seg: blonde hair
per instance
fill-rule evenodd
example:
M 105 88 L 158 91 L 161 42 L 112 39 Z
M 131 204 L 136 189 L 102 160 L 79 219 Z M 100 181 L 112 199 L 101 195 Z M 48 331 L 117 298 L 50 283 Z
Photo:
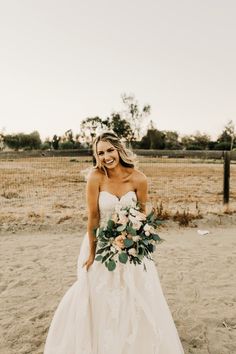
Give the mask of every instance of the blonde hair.
M 99 136 L 98 135 L 95 139 L 93 143 L 94 168 L 96 168 L 102 170 L 107 174 L 106 168 L 101 165 L 97 152 L 97 143 L 101 141 L 108 142 L 113 145 L 118 152 L 120 160 L 120 164 L 125 167 L 134 168 L 136 165 L 136 158 L 134 154 L 128 149 L 123 145 L 119 138 L 114 132 L 109 131 L 101 133 Z

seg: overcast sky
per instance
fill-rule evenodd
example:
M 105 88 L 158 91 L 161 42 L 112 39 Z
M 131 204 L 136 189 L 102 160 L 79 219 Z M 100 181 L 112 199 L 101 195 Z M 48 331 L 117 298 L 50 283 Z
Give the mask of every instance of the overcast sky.
M 134 93 L 141 106 L 148 103 L 152 106 L 151 118 L 155 123 L 157 128 L 163 130 L 176 130 L 182 135 L 197 131 L 206 132 L 215 137 L 221 132 L 225 124 L 231 119 L 236 122 L 236 0 L 230 0 L 81 0 L 0 0 L 0 131 L 4 128 L 6 133 L 39 131 L 42 137 L 51 136 L 55 133 L 60 134 L 71 128 L 77 134 L 82 119 L 98 115 L 103 119 L 112 112 L 122 110 L 121 93 Z

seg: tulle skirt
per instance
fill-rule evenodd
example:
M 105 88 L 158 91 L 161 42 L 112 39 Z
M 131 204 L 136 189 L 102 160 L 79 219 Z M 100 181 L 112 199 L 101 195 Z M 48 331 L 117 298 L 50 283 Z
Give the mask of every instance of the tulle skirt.
M 163 294 L 155 265 L 153 261 L 145 259 L 146 271 L 142 265 L 125 264 L 117 263 L 116 269 L 110 273 L 101 262 L 94 261 L 88 271 L 82 265 L 87 259 L 89 251 L 88 235 L 85 235 L 82 244 L 80 254 L 78 258 L 78 279 L 67 291 L 56 310 L 50 326 L 43 354 L 180 354 L 184 353 L 172 316 Z

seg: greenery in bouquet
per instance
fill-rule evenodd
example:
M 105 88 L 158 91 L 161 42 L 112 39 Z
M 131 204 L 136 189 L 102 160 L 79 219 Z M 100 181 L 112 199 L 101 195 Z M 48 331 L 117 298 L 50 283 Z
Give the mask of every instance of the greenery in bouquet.
M 143 260 L 145 257 L 153 261 L 151 254 L 155 251 L 157 243 L 163 241 L 156 232 L 157 227 L 163 222 L 157 219 L 154 208 L 148 215 L 146 215 L 140 211 L 140 207 L 138 203 L 134 203 L 132 206 L 126 207 L 118 205 L 113 213 L 105 225 L 97 228 L 96 233 L 97 241 L 96 256 L 95 260 L 104 263 L 109 271 L 113 271 L 116 267 L 117 261 L 126 264 L 128 261 L 134 265 L 143 264 L 145 271 L 146 269 L 145 264 Z

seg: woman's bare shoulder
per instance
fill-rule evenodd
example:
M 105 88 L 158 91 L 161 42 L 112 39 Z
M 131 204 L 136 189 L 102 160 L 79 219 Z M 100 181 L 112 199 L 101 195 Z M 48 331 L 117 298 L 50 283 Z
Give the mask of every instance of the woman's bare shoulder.
M 88 176 L 87 182 L 90 183 L 100 183 L 103 177 L 103 173 L 98 169 L 97 168 L 93 168 L 90 172 Z
M 138 169 L 134 169 L 133 173 L 133 177 L 136 183 L 147 183 L 147 178 L 145 174 L 139 170 Z

